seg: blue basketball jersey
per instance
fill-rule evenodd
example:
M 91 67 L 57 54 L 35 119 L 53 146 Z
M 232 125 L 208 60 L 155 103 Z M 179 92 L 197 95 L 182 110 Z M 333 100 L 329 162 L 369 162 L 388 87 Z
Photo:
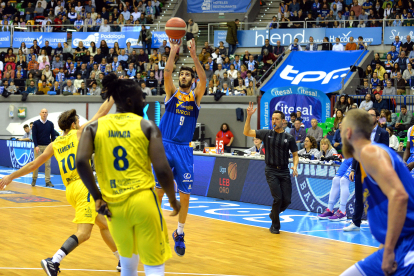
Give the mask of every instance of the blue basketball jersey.
M 192 140 L 195 129 L 200 107 L 196 103 L 195 95 L 192 89 L 189 94 L 183 92 L 178 89 L 176 91 L 169 100 L 165 102 L 165 112 L 161 119 L 159 127 L 161 131 L 163 141 L 181 144 L 189 144 Z
M 410 156 L 413 156 L 414 154 L 414 128 L 412 127 L 410 127 L 407 133 L 407 142 L 410 143 Z
M 371 231 L 373 235 L 380 243 L 384 244 L 387 232 L 388 212 L 388 200 L 386 196 L 382 191 L 374 179 L 369 175 L 367 175 L 361 163 L 361 174 L 364 192 L 367 197 L 368 211 L 368 219 Z M 393 167 L 404 187 L 409 197 L 408 201 L 406 218 L 399 240 L 414 233 L 414 180 L 400 156 L 397 153 L 387 146 L 381 144 L 373 143 L 373 145 L 377 146 L 386 151 L 390 157 Z

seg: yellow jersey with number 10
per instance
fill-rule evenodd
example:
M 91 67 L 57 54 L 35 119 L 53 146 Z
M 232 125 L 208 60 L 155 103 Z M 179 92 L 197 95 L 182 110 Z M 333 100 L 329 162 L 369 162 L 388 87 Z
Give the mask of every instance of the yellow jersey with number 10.
M 76 167 L 76 156 L 78 145 L 77 130 L 74 129 L 69 131 L 67 135 L 58 137 L 54 140 L 53 145 L 54 155 L 59 165 L 60 172 L 64 185 L 67 186 L 71 183 L 76 180 L 80 180 Z
M 141 129 L 141 120 L 144 118 L 132 113 L 119 113 L 117 114 L 110 114 L 98 119 L 98 127 L 94 141 L 95 149 L 95 167 L 98 180 L 104 200 L 111 203 L 121 202 L 126 200 L 131 194 L 139 190 L 150 189 L 155 186 L 155 182 L 151 167 L 151 162 L 148 153 L 149 141 Z

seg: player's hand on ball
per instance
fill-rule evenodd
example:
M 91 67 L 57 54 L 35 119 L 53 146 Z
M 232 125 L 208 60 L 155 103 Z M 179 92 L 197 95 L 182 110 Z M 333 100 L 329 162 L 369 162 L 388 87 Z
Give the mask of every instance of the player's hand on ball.
M 179 201 L 175 199 L 169 201 L 170 203 L 170 207 L 174 209 L 173 210 L 170 215 L 171 216 L 175 216 L 179 214 L 181 207 L 181 205 Z
M 7 185 L 11 183 L 12 179 L 11 180 L 10 176 L 7 176 L 3 177 L 0 181 L 0 190 L 1 190 L 5 189 Z
M 107 204 L 104 200 L 100 199 L 99 199 L 95 201 L 96 209 L 97 213 L 106 216 L 107 216 L 108 220 L 111 221 L 111 218 L 112 214 L 108 208 Z
M 249 107 L 247 109 L 247 115 L 251 116 L 252 115 L 254 114 L 257 109 L 258 108 L 254 108 L 254 104 L 253 102 L 249 102 Z

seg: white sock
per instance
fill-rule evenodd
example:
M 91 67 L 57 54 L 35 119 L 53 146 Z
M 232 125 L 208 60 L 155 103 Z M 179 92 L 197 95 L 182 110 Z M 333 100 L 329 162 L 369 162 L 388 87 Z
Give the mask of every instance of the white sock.
M 116 251 L 112 253 L 114 254 L 114 256 L 118 259 L 116 260 L 120 260 L 120 256 L 118 252 L 119 251 Z
M 139 256 L 134 254 L 133 254 L 131 258 L 121 257 L 121 265 L 122 267 L 121 272 L 121 276 L 136 276 L 138 275 L 137 268 L 138 270 Z
M 177 234 L 178 234 L 180 235 L 184 233 L 184 227 L 185 223 L 179 223 L 178 221 Z
M 52 259 L 52 262 L 56 263 L 60 263 L 65 256 L 66 258 L 66 255 L 60 248 L 55 254 Z
M 164 276 L 165 274 L 164 275 L 165 268 L 165 264 L 161 264 L 163 265 L 154 266 L 144 265 L 145 275 L 148 276 Z

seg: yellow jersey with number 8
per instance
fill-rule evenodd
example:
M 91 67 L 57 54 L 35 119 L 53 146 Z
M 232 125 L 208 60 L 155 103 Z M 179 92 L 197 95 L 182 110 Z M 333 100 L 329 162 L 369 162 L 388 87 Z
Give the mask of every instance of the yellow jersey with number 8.
M 74 129 L 69 131 L 67 135 L 58 137 L 54 140 L 53 145 L 54 155 L 59 165 L 60 172 L 64 185 L 67 186 L 71 183 L 76 180 L 80 180 L 76 167 L 76 156 L 78 145 L 77 130 Z
M 132 113 L 120 113 L 116 114 L 110 114 L 98 119 L 98 127 L 94 141 L 95 149 L 95 168 L 104 201 L 112 203 L 125 201 L 132 193 L 146 189 L 151 189 L 155 186 L 155 182 L 151 167 L 151 162 L 148 153 L 149 145 L 149 141 L 141 129 L 141 120 L 144 118 Z

